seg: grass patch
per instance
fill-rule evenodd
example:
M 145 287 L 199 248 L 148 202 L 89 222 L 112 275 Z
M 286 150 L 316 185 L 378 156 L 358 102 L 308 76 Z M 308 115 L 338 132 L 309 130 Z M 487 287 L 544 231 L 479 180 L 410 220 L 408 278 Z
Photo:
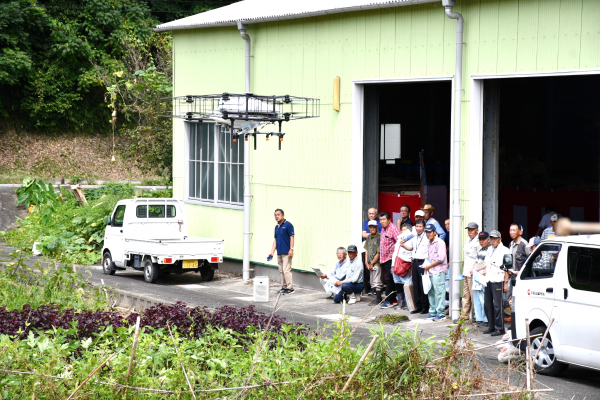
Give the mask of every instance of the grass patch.
M 374 324 L 380 324 L 395 325 L 400 323 L 409 321 L 410 320 L 407 316 L 399 314 L 381 314 L 383 315 L 379 315 L 369 323 Z

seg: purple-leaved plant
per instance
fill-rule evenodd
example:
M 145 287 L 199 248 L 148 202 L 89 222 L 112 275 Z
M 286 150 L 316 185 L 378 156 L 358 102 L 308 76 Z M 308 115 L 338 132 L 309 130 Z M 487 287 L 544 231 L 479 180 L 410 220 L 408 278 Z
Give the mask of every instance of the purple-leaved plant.
M 230 329 L 248 339 L 245 335 L 251 327 L 261 330 L 266 328 L 270 316 L 258 311 L 254 306 L 240 308 L 225 306 L 216 309 L 212 312 L 205 307 L 188 308 L 182 301 L 171 305 L 161 304 L 152 307 L 144 311 L 141 315 L 141 326 L 159 329 L 165 329 L 169 326 L 176 326 L 179 332 L 196 338 L 200 337 L 205 329 L 210 326 Z M 78 338 L 90 337 L 112 325 L 114 330 L 121 327 L 134 325 L 138 314 L 132 313 L 126 318 L 113 311 L 85 311 L 77 312 L 72 309 L 60 310 L 57 305 L 49 304 L 33 309 L 26 304 L 21 310 L 7 311 L 5 307 L 0 307 L 0 334 L 17 335 L 21 332 L 20 337 L 26 337 L 30 331 L 44 331 L 54 328 L 72 329 L 72 322 L 77 322 Z M 269 332 L 284 333 L 282 325 L 294 325 L 296 331 L 300 333 L 306 333 L 308 328 L 298 323 L 292 324 L 284 318 L 274 315 L 269 328 Z

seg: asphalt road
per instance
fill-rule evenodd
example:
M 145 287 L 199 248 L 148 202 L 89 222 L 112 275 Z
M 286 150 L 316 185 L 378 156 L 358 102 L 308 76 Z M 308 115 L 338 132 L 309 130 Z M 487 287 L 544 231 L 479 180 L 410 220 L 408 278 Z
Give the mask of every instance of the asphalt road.
M 16 207 L 16 195 L 14 189 L 11 187 L 4 186 L 0 188 L 0 231 L 6 231 L 14 228 L 17 218 L 23 218 L 27 213 L 24 207 Z
M 204 306 L 212 308 L 228 305 L 242 307 L 254 304 L 260 312 L 270 313 L 274 304 L 278 287 L 271 285 L 271 301 L 267 303 L 254 303 L 251 299 L 253 287 L 245 283 L 238 277 L 227 274 L 217 274 L 212 282 L 203 282 L 199 274 L 191 273 L 180 275 L 171 274 L 160 278 L 158 284 L 149 284 L 145 282 L 142 273 L 134 270 L 118 271 L 115 276 L 103 275 L 101 266 L 78 267 L 79 271 L 93 283 L 100 284 L 102 279 L 106 285 L 135 295 L 142 296 L 169 303 L 182 301 L 191 306 Z M 325 298 L 325 293 L 304 288 L 296 288 L 296 293 L 290 296 L 282 296 L 279 300 L 277 314 L 316 329 L 321 329 L 340 317 L 340 307 Z M 536 376 L 536 388 L 551 387 L 555 392 L 543 393 L 542 399 L 600 399 L 600 372 L 571 365 L 561 377 Z M 18 217 L 22 217 L 27 211 L 14 207 L 15 196 L 12 189 L 0 187 L 0 230 L 7 230 Z M 410 321 L 401 325 L 402 329 L 417 329 L 423 337 L 435 336 L 440 340 L 446 337 L 453 325 L 449 321 L 435 323 L 410 315 Z M 505 367 L 495 359 L 499 351 L 491 348 L 478 351 L 479 359 L 487 370 L 494 371 L 502 378 Z M 347 308 L 347 313 L 350 317 L 350 323 L 354 326 L 372 310 L 367 301 L 363 301 Z M 478 348 L 494 343 L 496 339 L 480 333 L 476 328 L 468 335 Z M 376 325 L 364 323 L 356 331 L 353 337 L 355 343 L 368 340 Z M 404 311 L 392 311 L 376 309 L 366 320 L 383 313 L 408 314 Z M 0 241 L 0 259 L 10 251 L 10 247 Z M 390 333 L 394 328 L 386 325 L 385 330 Z M 518 377 L 513 375 L 511 381 Z M 32 256 L 30 263 L 35 262 Z

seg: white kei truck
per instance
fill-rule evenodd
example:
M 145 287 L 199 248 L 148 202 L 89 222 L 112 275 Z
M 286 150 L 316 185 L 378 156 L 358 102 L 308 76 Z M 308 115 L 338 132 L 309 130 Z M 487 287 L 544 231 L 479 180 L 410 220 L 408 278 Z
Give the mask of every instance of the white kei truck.
M 137 198 L 118 201 L 111 216 L 106 218 L 106 228 L 102 256 L 103 274 L 114 275 L 117 270 L 124 270 L 128 267 L 144 272 L 145 282 L 156 283 L 160 275 L 171 273 L 199 272 L 205 281 L 212 280 L 219 263 L 223 263 L 224 240 L 188 236 L 188 222 L 183 201 L 169 198 Z
M 528 258 L 514 281 L 512 309 L 512 333 L 513 339 L 526 337 L 526 318 L 529 322 L 530 335 L 543 335 L 550 326 L 549 332 L 542 343 L 543 336 L 531 339 L 533 356 L 539 351 L 534 367 L 538 373 L 549 375 L 560 375 L 570 364 L 600 370 L 600 288 L 600 235 L 581 235 L 550 238 L 542 241 Z M 525 350 L 525 343 L 521 343 L 521 350 Z

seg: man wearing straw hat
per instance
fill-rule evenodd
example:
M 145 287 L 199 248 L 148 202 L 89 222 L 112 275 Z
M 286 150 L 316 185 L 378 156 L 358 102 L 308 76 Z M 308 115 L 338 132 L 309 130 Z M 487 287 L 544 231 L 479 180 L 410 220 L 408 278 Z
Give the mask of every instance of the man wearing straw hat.
M 431 204 L 427 204 L 421 209 L 424 213 L 424 217 L 426 225 L 432 224 L 435 228 L 438 237 L 443 241 L 445 240 L 446 236 L 445 232 L 437 220 L 433 216 L 435 209 Z

